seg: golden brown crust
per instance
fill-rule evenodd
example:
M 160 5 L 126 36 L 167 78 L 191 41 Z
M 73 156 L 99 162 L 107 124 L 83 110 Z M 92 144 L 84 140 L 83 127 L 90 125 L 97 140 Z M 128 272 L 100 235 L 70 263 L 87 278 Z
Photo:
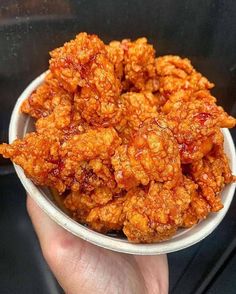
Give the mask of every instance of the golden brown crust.
M 152 45 L 148 44 L 146 38 L 140 38 L 133 42 L 129 40 L 123 40 L 122 43 L 124 50 L 124 69 L 125 77 L 126 81 L 132 85 L 135 89 L 139 90 L 143 90 L 156 91 L 158 87 L 158 83 L 154 83 L 156 71 L 155 66 L 155 51 Z
M 150 92 L 145 91 L 140 93 L 134 92 L 128 92 L 120 96 L 119 103 L 119 108 L 121 112 L 121 118 L 119 122 L 116 126 L 118 132 L 120 137 L 122 138 L 123 142 L 128 142 L 130 138 L 139 128 L 144 121 L 151 118 L 155 118 L 159 116 L 158 109 L 158 98 Z
M 68 92 L 75 93 L 75 106 L 85 120 L 91 124 L 100 124 L 105 126 L 109 123 L 115 123 L 118 109 L 117 106 L 117 100 L 121 90 L 120 80 L 116 77 L 113 63 L 109 59 L 105 46 L 101 40 L 95 35 L 87 35 L 86 33 L 82 33 L 76 36 L 76 39 L 64 44 L 64 46 L 51 52 L 50 69 L 53 74 L 61 83 Z
M 196 71 L 191 64 L 190 60 L 186 58 L 183 59 L 178 56 L 168 55 L 162 57 L 158 57 L 155 61 L 159 84 L 159 91 L 160 93 L 167 103 L 169 102 L 182 100 L 187 101 L 194 99 L 192 94 L 202 90 L 206 92 L 214 86 L 214 84 L 209 82 L 206 78 Z M 214 97 L 211 98 L 215 101 Z M 163 108 L 167 108 L 165 105 Z
M 178 227 L 182 225 L 183 221 L 183 213 L 188 207 L 191 200 L 191 194 L 195 189 L 195 185 L 191 183 L 193 189 L 187 190 L 184 183 L 180 186 L 177 186 L 173 189 L 166 189 L 164 185 L 160 183 L 151 182 L 148 192 L 145 192 L 140 189 L 132 190 L 127 194 L 130 194 L 125 204 L 124 211 L 126 214 L 126 219 L 124 223 L 124 231 L 129 240 L 136 243 L 142 242 L 147 243 L 152 243 L 152 242 L 165 240 L 171 237 L 176 231 Z
M 72 101 L 72 95 L 64 90 L 59 81 L 49 72 L 45 78 L 44 82 L 30 95 L 28 99 L 23 102 L 21 107 L 21 111 L 37 119 L 43 117 L 45 117 L 51 113 L 56 106 L 58 106 L 65 101 Z
M 85 86 L 87 82 L 86 83 L 87 76 L 90 71 L 91 66 L 96 56 L 102 52 L 105 52 L 105 46 L 103 42 L 95 35 L 89 35 L 86 33 L 79 33 L 75 39 L 70 41 L 66 43 L 61 47 L 54 50 L 50 52 L 51 58 L 49 62 L 50 66 L 50 70 L 55 77 L 63 86 L 65 90 L 72 93 L 76 92 L 77 88 Z
M 112 41 L 106 46 L 107 54 L 108 52 L 108 57 L 111 62 L 114 66 L 115 73 L 117 77 L 121 80 L 123 78 L 124 70 L 124 49 L 121 42 L 117 41 Z
M 29 133 L 21 140 L 15 140 L 11 145 L 5 144 L 0 145 L 0 152 L 4 157 L 9 158 L 15 163 L 21 166 L 24 170 L 25 174 L 37 184 L 49 186 L 54 187 L 59 191 L 64 191 L 65 187 L 63 182 L 57 175 L 57 171 L 59 167 L 60 157 L 59 153 L 60 151 L 60 144 L 58 140 L 54 140 L 40 134 L 34 133 Z
M 182 163 L 189 163 L 200 159 L 210 152 L 214 144 L 221 144 L 221 139 L 219 133 L 220 128 L 227 127 L 234 127 L 236 120 L 223 111 L 223 108 L 216 105 L 205 101 L 197 100 L 196 101 L 182 102 L 175 102 L 166 117 L 168 122 L 168 126 L 172 131 L 179 145 L 181 160 Z M 220 139 L 220 143 L 216 141 Z
M 222 190 L 225 185 L 229 183 L 233 182 L 234 179 L 231 172 L 229 165 L 228 160 L 223 150 L 223 145 L 217 146 L 208 154 L 202 159 L 191 164 L 190 169 L 190 174 L 195 182 L 199 185 L 199 192 L 206 200 L 210 204 L 211 210 L 215 212 L 219 210 L 223 207 L 220 196 Z
M 82 119 L 80 114 L 75 110 L 73 105 L 71 101 L 67 100 L 63 100 L 59 105 L 55 106 L 52 112 L 48 116 L 40 118 L 35 122 L 36 130 L 39 134 L 47 135 L 51 138 L 59 139 L 61 143 L 68 139 L 74 135 L 83 133 L 89 129 L 89 125 Z
M 134 135 L 130 140 L 128 145 L 122 145 L 118 147 L 115 154 L 112 158 L 112 164 L 115 171 L 115 177 L 117 182 L 120 187 L 127 189 L 138 186 L 139 184 L 146 185 L 151 181 L 154 180 L 161 182 L 165 182 L 165 184 L 171 188 L 178 183 L 181 178 L 181 173 L 179 153 L 178 146 L 172 134 L 165 124 L 162 120 L 155 119 L 146 121 Z
M 68 181 L 67 187 L 74 191 L 81 190 L 81 188 L 87 185 L 88 178 L 91 183 L 93 187 L 95 182 L 95 186 L 99 185 L 102 179 L 104 181 L 100 175 L 99 177 L 100 170 L 87 161 L 95 160 L 97 158 L 101 160 L 102 169 L 104 169 L 103 165 L 109 166 L 110 159 L 115 152 L 116 148 L 120 145 L 121 141 L 115 130 L 112 128 L 103 129 L 105 128 L 99 128 L 101 129 L 92 130 L 92 129 L 82 134 L 73 136 L 68 140 L 61 145 L 60 154 L 61 161 L 63 162 L 63 168 L 60 172 L 60 177 L 64 179 L 67 183 Z M 113 179 L 109 178 L 106 182 L 108 186 L 111 180 L 111 185 Z M 86 168 L 82 168 L 85 163 Z M 92 175 L 90 170 L 93 170 Z M 98 184 L 96 183 L 98 179 L 99 178 Z
M 117 101 L 121 91 L 121 85 L 119 79 L 115 76 L 114 66 L 109 60 L 107 56 L 102 54 L 98 54 L 94 59 L 91 65 L 89 72 L 86 76 L 86 83 L 81 89 L 75 96 L 75 105 L 76 109 L 80 112 L 82 117 L 91 124 L 96 125 L 101 125 L 106 126 L 115 124 L 119 118 L 119 111 Z

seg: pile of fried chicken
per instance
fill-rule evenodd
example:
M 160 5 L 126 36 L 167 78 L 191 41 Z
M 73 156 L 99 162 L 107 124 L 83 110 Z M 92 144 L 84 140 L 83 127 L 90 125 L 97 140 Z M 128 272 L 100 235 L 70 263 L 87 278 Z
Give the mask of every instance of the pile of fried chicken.
M 219 128 L 231 128 L 235 126 L 236 120 L 225 112 L 222 107 L 216 105 L 216 98 L 209 92 L 214 85 L 198 72 L 193 67 L 188 59 L 170 55 L 156 58 L 153 46 L 147 43 L 147 38 L 140 38 L 133 42 L 129 39 L 114 41 L 107 45 L 95 35 L 80 32 L 75 39 L 50 52 L 49 71 L 43 83 L 22 104 L 21 111 L 36 119 L 35 132 L 26 134 L 24 138 L 15 140 L 12 144 L 0 144 L 0 154 L 22 167 L 27 175 L 35 184 L 50 187 L 57 191 L 74 219 L 97 231 L 104 233 L 122 231 L 132 243 L 150 243 L 168 239 L 175 234 L 178 228 L 188 228 L 205 218 L 211 212 L 217 212 L 222 208 L 221 193 L 224 186 L 234 181 L 223 147 L 224 138 Z

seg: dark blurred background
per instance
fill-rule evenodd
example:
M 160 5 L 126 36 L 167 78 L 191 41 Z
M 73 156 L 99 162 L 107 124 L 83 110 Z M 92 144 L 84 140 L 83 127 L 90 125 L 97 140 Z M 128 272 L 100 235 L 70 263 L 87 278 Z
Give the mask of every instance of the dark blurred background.
M 86 1 L 54 0 L 24 0 L 18 1 L 0 0 L 0 142 L 7 141 L 8 135 L 8 128 L 11 112 L 17 98 L 30 81 L 47 69 L 49 56 L 47 52 L 74 37 L 79 32 L 84 31 L 97 34 L 105 41 L 116 39 L 129 38 L 133 39 L 140 36 L 146 36 L 155 47 L 158 55 L 173 54 L 189 57 L 196 68 L 216 84 L 213 94 L 218 98 L 218 102 L 230 113 L 236 116 L 236 20 L 236 1 L 231 0 L 173 0 L 157 1 L 132 0 L 128 1 L 116 0 L 90 0 Z M 25 193 L 9 161 L 0 159 L 0 290 L 0 294 L 17 293 L 29 294 L 46 293 L 63 293 L 50 272 L 42 257 L 38 243 L 25 209 Z M 232 294 L 236 292 L 236 201 L 234 200 L 226 217 L 216 230 L 206 239 L 192 247 L 169 255 L 170 275 L 170 293 L 179 294 L 206 293 L 219 294 L 223 293 Z M 234 129 L 232 133 L 235 141 L 236 134 Z

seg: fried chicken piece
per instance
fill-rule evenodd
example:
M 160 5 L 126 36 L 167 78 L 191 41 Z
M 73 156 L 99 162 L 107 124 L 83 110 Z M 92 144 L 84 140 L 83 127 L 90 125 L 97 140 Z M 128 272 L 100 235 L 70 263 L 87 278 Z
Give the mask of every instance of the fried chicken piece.
M 22 103 L 21 110 L 24 113 L 28 114 L 33 117 L 38 119 L 39 118 L 48 116 L 53 110 L 57 106 L 59 106 L 61 102 L 64 103 L 64 101 L 72 101 L 72 95 L 68 93 L 63 89 L 58 80 L 54 78 L 50 71 L 45 78 L 44 82 Z
M 202 195 L 209 204 L 211 209 L 211 211 L 215 212 L 220 210 L 223 206 L 220 196 L 222 190 L 225 185 L 232 182 L 236 180 L 236 179 L 232 174 L 230 169 L 228 160 L 224 152 L 223 144 L 220 146 L 215 146 L 210 153 L 200 160 L 192 163 L 190 166 L 190 171 L 189 173 L 193 179 L 199 186 L 199 194 Z
M 114 128 L 98 128 L 94 129 L 91 129 L 85 133 L 73 136 L 73 137 L 63 143 L 61 150 L 61 155 L 66 158 L 70 161 L 78 162 L 84 160 L 90 160 L 99 157 L 102 159 L 108 159 L 114 154 L 117 147 L 121 144 L 121 140 L 118 135 Z
M 156 77 L 155 60 L 155 51 L 152 45 L 148 44 L 146 38 L 140 38 L 132 42 L 126 38 L 121 42 L 117 41 L 113 41 L 109 43 L 106 47 L 108 54 L 109 59 L 115 67 L 115 72 L 117 76 L 122 82 L 122 88 L 123 92 L 127 92 L 132 91 L 137 92 L 137 90 L 144 90 L 152 92 L 157 92 L 159 85 L 158 81 Z
M 93 200 L 96 204 L 103 205 L 107 204 L 110 200 L 112 200 L 113 195 L 111 189 L 110 189 L 107 187 L 98 187 L 91 196 Z
M 97 188 L 100 187 L 105 184 L 103 180 L 94 172 L 92 168 L 87 161 L 82 161 L 77 163 L 77 167 L 73 170 L 70 166 L 70 170 L 66 165 L 63 171 L 63 177 L 68 184 L 67 185 L 72 192 L 74 191 L 78 191 L 83 194 L 89 194 Z
M 64 201 L 66 208 L 73 212 L 74 212 L 78 210 L 80 211 L 77 213 L 81 213 L 83 209 L 84 210 L 93 208 L 98 205 L 103 205 L 107 204 L 110 200 L 112 200 L 113 195 L 111 190 L 110 188 L 101 186 L 102 187 L 98 187 L 92 191 L 93 192 L 89 194 L 87 190 L 87 194 L 83 193 L 80 191 L 71 192 L 69 195 L 67 195 Z M 89 213 L 89 209 L 88 211 L 87 216 Z
M 105 187 L 100 187 L 95 190 L 90 194 L 83 194 L 79 192 L 73 192 L 69 194 L 66 198 L 64 202 L 67 209 L 71 211 L 74 219 L 81 222 L 88 224 L 92 228 L 97 231 L 102 232 L 108 232 L 112 230 L 118 230 L 122 229 L 124 220 L 123 205 L 126 198 L 121 195 L 123 194 L 114 194 L 109 188 Z M 115 195 L 114 199 L 111 198 Z
M 122 45 L 124 49 L 124 69 L 125 77 L 126 81 L 136 88 L 138 90 L 147 90 L 153 92 L 158 89 L 158 84 L 155 78 L 156 77 L 155 60 L 155 51 L 152 45 L 148 44 L 146 38 L 140 38 L 133 42 L 129 40 L 123 40 Z
M 107 160 L 103 160 L 99 158 L 97 158 L 89 161 L 89 165 L 98 178 L 102 180 L 104 184 L 105 185 L 114 191 L 118 191 L 117 189 L 117 185 L 115 180 L 114 173 L 113 169 L 111 165 L 110 158 Z
M 88 72 L 86 76 L 86 85 L 82 87 L 80 92 L 76 93 L 75 98 L 75 105 L 78 111 L 80 112 L 82 117 L 88 122 L 94 125 L 107 126 L 114 125 L 119 119 L 119 111 L 117 101 L 121 91 L 121 87 L 119 79 L 116 77 L 113 64 L 109 60 L 106 56 L 102 54 L 98 54 L 94 59 Z
M 162 96 L 163 102 L 167 102 L 167 105 L 163 106 L 164 111 L 167 112 L 172 107 L 170 102 L 183 101 L 191 101 L 198 98 L 199 100 L 201 95 L 193 97 L 193 93 L 203 90 L 209 95 L 208 99 L 215 101 L 214 97 L 210 95 L 208 90 L 215 86 L 193 68 L 190 61 L 186 58 L 183 59 L 178 56 L 166 55 L 167 56 L 160 57 L 156 59 L 156 67 L 157 75 L 159 83 L 159 91 Z
M 154 118 L 159 116 L 157 109 L 157 97 L 150 92 L 134 93 L 136 92 L 129 92 L 121 95 L 119 102 L 119 106 L 122 113 L 122 117 L 119 123 L 116 127 L 118 131 L 120 136 L 122 137 L 123 141 L 127 142 L 133 134 L 134 132 L 138 130 L 141 124 L 147 119 Z
M 180 160 L 178 146 L 170 130 L 166 126 L 164 121 L 154 119 L 146 122 L 144 124 L 131 139 L 128 145 L 122 145 L 117 148 L 115 154 L 112 158 L 112 165 L 115 171 L 115 178 L 119 187 L 127 189 L 138 186 L 139 184 L 146 185 L 152 180 L 164 182 L 170 189 L 178 183 L 182 176 L 180 164 Z
M 191 195 L 196 189 L 195 184 L 186 178 L 184 181 L 183 186 L 177 186 L 172 189 L 168 189 L 161 183 L 151 182 L 148 192 L 146 194 L 141 188 L 136 188 L 130 191 L 127 196 L 128 199 L 125 203 L 124 208 L 124 212 L 126 216 L 123 230 L 129 241 L 137 243 L 150 243 L 169 239 L 177 230 L 178 226 L 182 225 L 183 219 L 183 214 L 188 207 L 191 199 Z
M 68 195 L 67 195 L 64 201 L 64 203 L 65 207 L 69 210 L 72 216 L 75 220 L 80 222 L 85 223 L 88 215 L 92 208 L 96 207 L 96 203 L 94 201 L 91 197 L 90 194 L 82 193 L 79 191 L 73 191 Z
M 4 157 L 9 158 L 14 162 L 23 168 L 27 176 L 33 180 L 36 184 L 49 186 L 55 188 L 61 193 L 67 189 L 78 190 L 88 184 L 92 185 L 92 189 L 101 185 L 101 181 L 92 170 L 86 161 L 98 158 L 105 160 L 109 160 L 114 153 L 117 147 L 120 145 L 121 141 L 116 132 L 113 128 L 104 129 L 100 128 L 95 130 L 90 130 L 82 134 L 76 135 L 72 137 L 61 145 L 58 139 L 48 137 L 46 134 L 41 134 L 33 133 L 26 135 L 24 139 L 16 141 L 9 145 L 7 144 L 0 145 L 0 152 Z
M 123 226 L 125 215 L 123 211 L 123 208 L 124 202 L 126 198 L 124 197 L 115 197 L 114 199 L 103 206 L 98 206 L 92 209 L 91 210 L 86 219 L 86 223 L 93 229 L 100 232 L 106 233 L 110 231 L 114 231 L 121 230 Z
M 65 191 L 65 186 L 62 179 L 58 177 L 57 170 L 61 167 L 59 166 L 60 158 L 60 143 L 56 140 L 54 140 L 41 134 L 33 133 L 29 133 L 22 140 L 18 139 L 11 144 L 4 144 L 0 145 L 0 152 L 5 158 L 9 158 L 16 164 L 22 167 L 27 177 L 34 181 L 34 183 L 51 187 L 55 187 L 59 191 Z
M 74 100 L 76 108 L 87 122 L 91 124 L 104 126 L 110 123 L 115 123 L 117 115 L 118 115 L 117 100 L 121 91 L 121 84 L 115 73 L 114 65 L 110 62 L 106 48 L 103 42 L 95 35 L 88 35 L 85 33 L 80 33 L 76 38 L 68 43 L 65 43 L 63 47 L 56 49 L 51 52 L 50 69 L 55 76 L 62 84 L 66 90 L 75 94 L 75 100 Z
M 168 122 L 168 126 L 172 131 L 179 145 L 181 163 L 190 163 L 200 159 L 208 153 L 217 142 L 218 140 L 222 141 L 219 135 L 219 128 L 225 128 L 223 127 L 231 128 L 236 125 L 236 120 L 225 112 L 222 107 L 218 106 L 214 103 L 209 103 L 205 101 L 196 100 L 183 103 L 181 102 L 176 102 L 172 107 L 171 111 L 167 114 L 166 118 Z
M 191 203 L 190 203 L 189 207 L 184 214 L 183 218 L 183 222 L 182 227 L 189 228 L 191 227 L 200 221 L 200 220 L 205 219 L 210 212 L 211 210 L 210 206 L 204 197 L 203 197 L 196 192 L 197 193 L 194 193 L 191 199 Z
M 162 100 L 164 96 L 159 94 L 160 100 L 159 104 L 160 108 L 163 113 L 167 114 L 174 108 L 177 103 L 181 103 L 184 104 L 189 102 L 193 102 L 193 104 L 195 100 L 199 100 L 203 102 L 214 104 L 216 102 L 216 98 L 209 93 L 211 92 L 204 90 L 200 90 L 196 92 L 192 93 L 190 89 L 190 91 L 186 90 L 179 90 L 171 95 L 167 101 L 166 102 L 165 98 Z
M 81 185 L 83 185 L 83 179 L 81 179 L 81 171 L 79 168 L 79 164 L 84 161 L 89 161 L 98 158 L 102 160 L 109 160 L 115 152 L 116 148 L 121 144 L 121 140 L 113 128 L 99 128 L 92 130 L 92 129 L 82 134 L 76 135 L 72 137 L 68 140 L 63 143 L 60 152 L 60 154 L 63 160 L 63 168 L 61 171 L 60 175 L 64 180 L 71 179 L 71 189 L 74 191 L 79 190 Z
M 98 157 L 98 159 L 94 159 L 88 162 L 86 161 L 82 161 L 78 162 L 73 166 L 68 165 L 63 162 L 63 167 L 61 170 L 60 175 L 66 184 L 67 185 L 67 189 L 73 192 L 77 192 L 80 194 L 87 194 L 89 195 L 102 187 L 106 187 L 114 193 L 119 193 L 120 189 L 118 188 L 113 174 L 108 174 L 108 170 L 112 168 L 109 160 L 105 160 L 101 161 Z M 100 167 L 98 167 L 98 160 L 99 162 Z
M 50 66 L 50 69 L 53 74 L 68 92 L 76 92 L 77 88 L 85 86 L 87 83 L 87 76 L 92 64 L 93 64 L 94 60 L 98 54 L 105 53 L 105 46 L 103 42 L 95 35 L 89 35 L 86 33 L 79 33 L 75 39 L 70 41 L 64 44 L 64 46 L 57 48 L 50 52 L 51 58 L 49 62 Z
M 59 139 L 61 143 L 68 139 L 72 136 L 76 134 L 84 133 L 85 131 L 89 130 L 89 126 L 81 117 L 79 113 L 75 110 L 73 105 L 71 101 L 67 100 L 63 100 L 60 104 L 55 107 L 51 114 L 45 117 L 38 119 L 35 124 L 36 126 L 36 131 L 40 134 L 45 134 L 52 138 Z
M 107 54 L 108 52 L 108 57 L 110 61 L 114 66 L 115 73 L 117 77 L 121 80 L 123 76 L 124 72 L 123 66 L 124 56 L 124 49 L 121 42 L 117 41 L 112 41 L 106 46 Z

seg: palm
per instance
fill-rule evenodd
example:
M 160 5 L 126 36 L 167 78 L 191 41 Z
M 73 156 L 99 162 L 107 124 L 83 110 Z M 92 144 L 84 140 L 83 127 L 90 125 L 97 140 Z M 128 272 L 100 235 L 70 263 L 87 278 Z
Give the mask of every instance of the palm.
M 164 294 L 168 292 L 168 270 L 166 256 L 135 256 L 118 253 L 103 249 L 82 240 L 72 235 L 60 227 L 47 217 L 28 196 L 27 207 L 39 239 L 45 258 L 62 287 L 68 294 L 87 293 L 133 293 L 137 294 L 142 293 L 159 293 Z

